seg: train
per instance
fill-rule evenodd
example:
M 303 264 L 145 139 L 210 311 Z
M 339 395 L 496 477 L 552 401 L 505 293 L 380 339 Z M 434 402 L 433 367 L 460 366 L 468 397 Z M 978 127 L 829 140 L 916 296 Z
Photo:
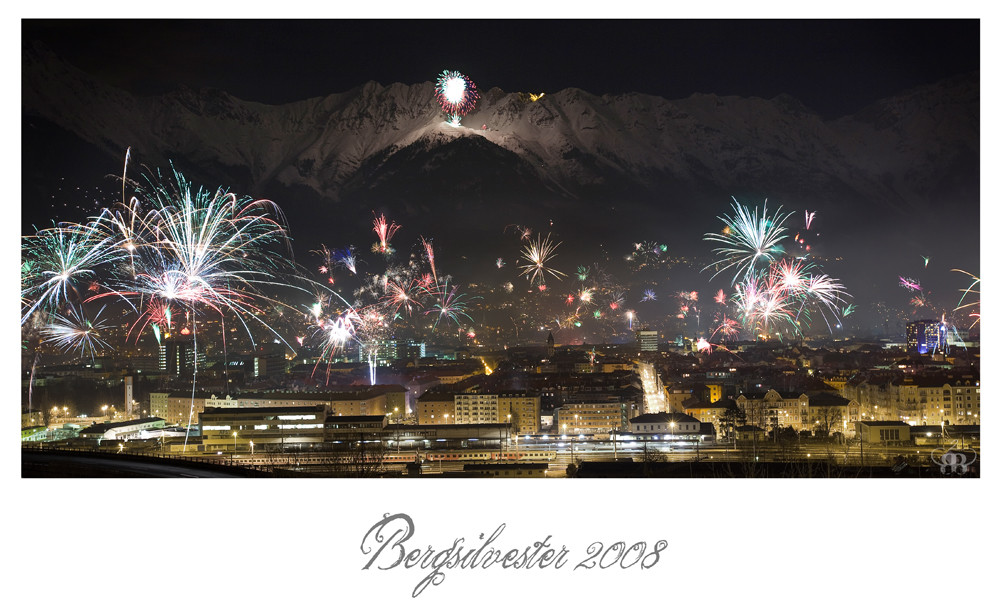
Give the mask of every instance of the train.
M 480 461 L 484 462 L 491 461 L 551 461 L 555 459 L 556 452 L 552 451 L 541 451 L 479 450 L 472 449 L 468 450 L 449 450 L 427 451 L 423 457 L 428 461 Z

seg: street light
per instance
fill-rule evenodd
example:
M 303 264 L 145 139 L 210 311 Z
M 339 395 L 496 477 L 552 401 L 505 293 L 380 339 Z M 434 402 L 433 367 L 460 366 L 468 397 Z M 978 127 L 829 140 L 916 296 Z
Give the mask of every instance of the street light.
M 232 435 L 233 435 L 234 441 L 234 446 L 233 457 L 230 459 L 234 458 L 237 446 L 237 438 L 238 434 L 235 430 Z

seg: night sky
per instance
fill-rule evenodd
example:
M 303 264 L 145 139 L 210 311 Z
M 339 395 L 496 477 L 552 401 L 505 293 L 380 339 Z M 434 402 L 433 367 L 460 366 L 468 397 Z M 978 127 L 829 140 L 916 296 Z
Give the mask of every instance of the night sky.
M 604 20 L 432 20 L 123 20 L 23 21 L 23 40 L 40 40 L 78 67 L 117 86 L 138 94 L 160 94 L 182 86 L 219 88 L 242 99 L 278 104 L 345 91 L 366 81 L 414 83 L 432 80 L 444 65 L 472 75 L 482 91 L 496 86 L 506 91 L 555 91 L 574 86 L 595 94 L 640 92 L 678 99 L 696 92 L 769 98 L 786 92 L 825 117 L 843 116 L 892 93 L 980 69 L 978 20 Z
M 429 82 L 446 67 L 470 74 L 482 92 L 497 87 L 505 91 L 555 92 L 572 86 L 596 94 L 641 92 L 676 100 L 697 93 L 769 98 L 787 93 L 827 119 L 855 113 L 868 104 L 911 88 L 980 70 L 980 22 L 974 20 L 444 20 L 115 20 L 23 20 L 22 43 L 42 42 L 62 58 L 100 80 L 138 95 L 158 95 L 183 87 L 220 89 L 243 100 L 280 104 L 342 92 L 372 80 L 384 84 Z M 905 249 L 886 249 L 881 262 L 856 265 L 859 272 L 895 265 L 901 258 L 915 262 L 924 251 L 923 243 L 913 237 Z M 950 292 L 966 284 L 964 278 L 947 273 L 935 289 Z M 895 284 L 880 274 L 877 295 L 902 296 Z M 962 253 L 961 267 L 978 271 L 979 261 Z M 846 247 L 851 234 L 841 231 L 838 245 Z M 728 199 L 719 199 L 718 212 L 728 211 Z M 837 274 L 850 284 L 853 275 Z

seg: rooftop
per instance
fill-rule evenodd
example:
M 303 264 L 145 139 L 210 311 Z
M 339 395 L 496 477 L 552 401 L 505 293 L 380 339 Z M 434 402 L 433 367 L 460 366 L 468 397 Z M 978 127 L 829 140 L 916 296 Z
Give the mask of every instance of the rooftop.
M 681 413 L 674 413 L 661 412 L 657 413 L 650 413 L 639 415 L 629 421 L 632 423 L 650 423 L 654 422 L 658 423 L 677 422 L 696 422 L 700 421 L 689 415 Z

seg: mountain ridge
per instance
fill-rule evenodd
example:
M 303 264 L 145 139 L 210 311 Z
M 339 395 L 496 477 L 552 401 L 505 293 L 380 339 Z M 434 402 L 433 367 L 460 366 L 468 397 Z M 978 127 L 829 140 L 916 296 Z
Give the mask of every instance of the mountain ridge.
M 566 88 L 532 101 L 526 94 L 489 88 L 459 129 L 445 124 L 430 82 L 414 84 L 368 82 L 347 91 L 280 105 L 244 101 L 220 90 L 181 89 L 159 96 L 138 97 L 102 84 L 45 49 L 35 46 L 25 49 L 22 73 L 22 114 L 29 119 L 47 121 L 121 163 L 126 148 L 148 165 L 161 167 L 172 161 L 209 186 L 219 183 L 248 194 L 272 196 L 295 190 L 283 207 L 301 205 L 326 216 L 355 211 L 353 205 L 397 206 L 411 217 L 448 205 L 471 211 L 504 214 L 493 205 L 524 204 L 510 211 L 532 220 L 575 205 L 593 214 L 598 229 L 613 205 L 647 208 L 658 221 L 681 212 L 697 225 L 726 207 L 729 195 L 790 200 L 819 211 L 848 207 L 886 217 L 931 216 L 942 198 L 969 209 L 979 203 L 979 72 L 909 90 L 876 102 L 851 115 L 826 120 L 787 94 L 768 99 L 698 93 L 677 100 L 640 93 L 594 95 L 578 88 Z

